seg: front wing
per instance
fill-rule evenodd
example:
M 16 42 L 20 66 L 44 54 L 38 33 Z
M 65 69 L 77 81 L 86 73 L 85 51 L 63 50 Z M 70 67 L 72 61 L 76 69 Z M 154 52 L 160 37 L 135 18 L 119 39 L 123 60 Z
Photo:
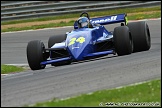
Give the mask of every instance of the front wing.
M 60 62 L 71 60 L 73 60 L 72 57 L 64 57 L 66 58 L 61 58 L 52 60 L 52 59 L 45 61 L 44 61 L 39 64 L 43 65 L 55 63 Z M 94 57 L 99 56 L 110 54 L 115 54 L 115 51 L 113 50 L 108 50 L 106 51 L 98 52 L 87 54 L 89 55 L 84 56 L 84 58 L 90 57 Z

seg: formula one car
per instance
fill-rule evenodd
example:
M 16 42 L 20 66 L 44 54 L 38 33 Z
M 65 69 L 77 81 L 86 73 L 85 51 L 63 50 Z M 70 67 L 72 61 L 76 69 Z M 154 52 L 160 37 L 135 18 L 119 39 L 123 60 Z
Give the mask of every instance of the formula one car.
M 78 20 L 74 22 L 74 30 L 67 32 L 64 34 L 53 36 L 50 37 L 48 41 L 48 48 L 45 48 L 45 47 L 44 43 L 39 40 L 34 40 L 29 42 L 27 46 L 27 57 L 28 63 L 31 69 L 34 70 L 44 69 L 45 68 L 47 64 L 51 64 L 53 66 L 57 66 L 70 64 L 75 61 L 87 60 L 92 58 L 104 56 L 110 54 L 116 54 L 119 56 L 127 55 L 136 52 L 149 50 L 151 46 L 151 41 L 149 28 L 146 22 L 144 21 L 136 22 L 132 22 L 128 23 L 127 16 L 125 13 L 108 16 L 94 18 L 90 18 L 88 13 L 86 12 L 82 12 L 79 19 Z M 102 25 L 113 24 L 115 23 L 121 23 L 119 26 L 114 28 L 114 31 L 109 31 Z

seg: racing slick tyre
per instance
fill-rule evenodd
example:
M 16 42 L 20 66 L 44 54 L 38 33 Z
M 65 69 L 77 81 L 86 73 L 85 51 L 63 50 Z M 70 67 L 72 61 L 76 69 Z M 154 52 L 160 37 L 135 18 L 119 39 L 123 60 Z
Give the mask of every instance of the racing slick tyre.
M 114 29 L 113 36 L 115 48 L 116 53 L 117 51 L 118 56 L 127 55 L 132 53 L 133 49 L 133 45 L 132 41 L 133 43 L 129 30 L 130 29 L 126 26 L 120 26 L 118 27 L 117 27 Z
M 48 41 L 48 48 L 51 48 L 55 43 L 59 43 L 65 40 L 66 40 L 67 35 L 65 34 L 60 34 L 62 35 L 51 36 Z M 53 63 L 50 65 L 54 66 L 58 66 L 71 64 L 71 62 L 69 59 L 68 61 L 64 61 L 56 63 Z M 64 51 L 60 51 L 62 52 L 58 52 L 63 54 L 66 52 Z M 54 56 L 55 56 L 55 55 L 54 54 Z
M 127 25 L 129 29 L 133 40 L 134 48 L 133 52 L 137 52 L 149 50 L 151 46 L 151 41 L 149 28 L 146 22 L 145 21 L 142 21 L 138 22 L 132 22 L 127 24 L 129 25 Z
M 41 62 L 46 60 L 45 52 L 44 48 L 45 49 L 44 43 L 39 40 L 32 40 L 34 41 L 30 41 L 27 46 L 27 57 L 28 63 L 31 69 L 34 70 L 44 69 L 46 66 L 47 65 L 42 65 L 40 64 Z
M 48 48 L 51 48 L 55 43 L 59 43 L 65 40 L 67 36 L 66 35 L 66 34 L 62 35 L 51 36 L 48 41 Z

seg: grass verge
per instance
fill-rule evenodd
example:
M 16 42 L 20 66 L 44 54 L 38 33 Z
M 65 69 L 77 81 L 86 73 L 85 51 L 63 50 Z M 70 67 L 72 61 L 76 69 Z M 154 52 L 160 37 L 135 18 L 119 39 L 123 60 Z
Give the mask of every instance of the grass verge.
M 25 69 L 21 67 L 9 65 L 3 65 L 5 64 L 1 65 L 1 74 L 6 74 L 11 73 L 24 71 Z
M 9 32 L 16 31 L 27 30 L 34 29 L 32 30 L 44 28 L 56 27 L 69 26 L 73 26 L 74 22 L 74 20 L 67 19 L 70 18 L 74 18 L 78 19 L 79 14 L 69 14 L 58 16 L 48 17 L 33 19 L 13 21 L 1 22 L 1 28 L 2 28 L 1 32 Z M 108 15 L 123 13 L 127 13 L 128 15 L 128 19 L 131 20 L 136 20 L 148 18 L 157 18 L 161 17 L 161 6 L 155 6 L 157 7 L 141 8 L 133 8 L 117 9 L 104 11 L 90 12 L 89 13 L 90 17 L 96 17 Z M 49 23 L 47 22 L 43 24 L 42 23 L 43 21 L 51 21 L 52 19 L 53 23 L 49 22 Z M 33 22 L 33 24 L 28 24 L 29 22 Z M 61 19 L 65 21 L 57 21 Z M 15 25 L 13 24 L 18 24 L 20 25 Z M 41 23 L 40 25 L 39 22 L 41 22 Z M 19 24 L 23 23 L 22 24 L 22 25 Z M 4 27 L 7 26 L 9 27 Z M 10 25 L 12 26 L 9 26 Z
M 97 91 L 91 94 L 83 94 L 79 96 L 63 100 L 54 99 L 50 101 L 47 102 L 37 103 L 33 105 L 31 105 L 29 106 L 36 107 L 83 107 L 87 106 L 90 107 L 107 106 L 112 107 L 113 105 L 116 106 L 125 107 L 125 106 L 129 107 L 134 106 L 146 106 L 144 107 L 153 106 L 161 106 L 161 79 L 157 79 L 150 81 L 134 85 L 125 86 L 121 88 L 118 88 L 106 90 Z M 25 106 L 27 106 L 26 104 Z
M 144 12 L 157 11 L 161 11 L 161 6 L 154 6 L 156 7 L 141 8 L 130 8 L 118 9 L 108 10 L 102 11 L 88 12 L 90 15 L 90 17 L 102 16 L 115 14 L 126 13 L 139 13 Z M 9 21 L 1 22 L 1 25 L 15 24 L 19 23 L 30 22 L 42 21 L 55 20 L 61 19 L 72 18 L 79 18 L 77 17 L 81 14 L 79 13 L 80 14 L 76 13 L 78 14 L 69 14 L 56 16 L 46 17 L 31 19 L 19 20 Z

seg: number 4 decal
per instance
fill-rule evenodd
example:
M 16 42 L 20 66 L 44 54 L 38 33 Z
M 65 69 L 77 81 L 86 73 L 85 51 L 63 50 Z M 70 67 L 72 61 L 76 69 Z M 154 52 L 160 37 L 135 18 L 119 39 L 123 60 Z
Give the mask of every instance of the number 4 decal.
M 77 38 L 71 38 L 69 43 L 68 46 L 72 45 L 76 42 L 82 43 L 85 42 L 85 38 L 83 37 L 78 37 L 80 38 L 75 39 Z

